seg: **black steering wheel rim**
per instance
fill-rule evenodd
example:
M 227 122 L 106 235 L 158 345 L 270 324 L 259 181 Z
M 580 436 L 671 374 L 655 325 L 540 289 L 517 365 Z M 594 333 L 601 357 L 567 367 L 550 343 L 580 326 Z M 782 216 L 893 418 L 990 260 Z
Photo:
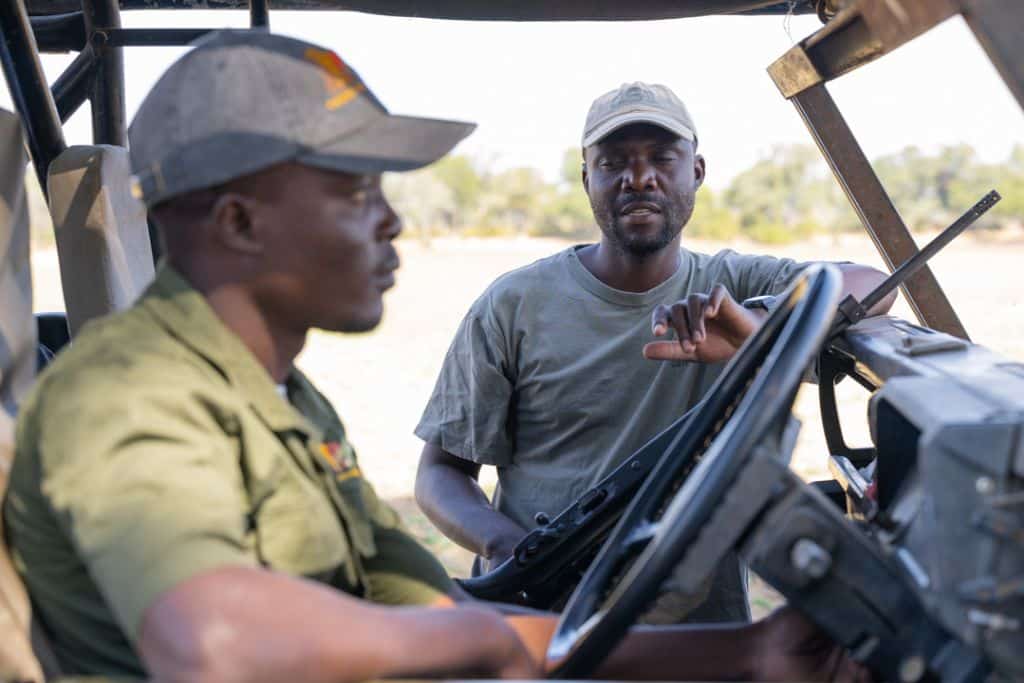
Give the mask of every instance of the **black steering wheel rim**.
M 734 357 L 707 394 L 705 405 L 678 438 L 690 440 L 683 452 L 703 455 L 659 462 L 619 522 L 564 609 L 547 652 L 551 678 L 581 678 L 591 674 L 656 595 L 658 587 L 680 561 L 713 510 L 717 499 L 735 476 L 756 444 L 787 415 L 802 377 L 823 342 L 833 318 L 840 291 L 841 276 L 835 266 L 812 266 L 780 297 L 780 305 Z

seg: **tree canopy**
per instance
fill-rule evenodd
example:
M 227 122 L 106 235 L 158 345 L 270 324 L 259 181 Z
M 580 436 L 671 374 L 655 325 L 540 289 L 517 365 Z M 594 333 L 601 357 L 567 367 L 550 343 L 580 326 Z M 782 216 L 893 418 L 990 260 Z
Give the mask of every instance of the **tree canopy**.
M 598 232 L 582 182 L 580 148 L 565 149 L 556 180 L 549 183 L 538 169 L 514 168 L 495 171 L 464 156 L 452 156 L 418 173 L 388 179 L 387 189 L 407 221 L 410 231 L 476 236 L 503 235 L 553 236 L 574 239 L 596 239 Z M 860 221 L 815 147 L 800 145 L 776 146 L 752 166 L 734 177 L 725 189 L 701 188 L 686 235 L 724 241 L 738 237 L 769 243 L 787 242 L 818 234 L 834 234 L 860 230 Z M 902 216 L 912 230 L 934 230 L 948 225 L 990 189 L 998 189 L 1005 199 L 979 223 L 979 229 L 994 229 L 1011 225 L 1024 225 L 1024 145 L 1015 146 L 1003 163 L 982 163 L 969 145 L 958 145 L 927 152 L 913 146 L 875 160 L 874 167 Z

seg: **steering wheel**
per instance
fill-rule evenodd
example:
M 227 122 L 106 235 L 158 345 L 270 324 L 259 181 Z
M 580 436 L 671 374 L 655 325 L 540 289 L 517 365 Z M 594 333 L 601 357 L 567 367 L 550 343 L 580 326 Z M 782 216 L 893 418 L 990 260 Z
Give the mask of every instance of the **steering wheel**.
M 699 541 L 703 541 L 702 567 L 712 568 L 732 545 L 732 539 L 700 539 L 702 529 L 712 517 L 723 496 L 761 442 L 773 437 L 781 439 L 801 378 L 818 353 L 833 320 L 841 289 L 841 277 L 835 265 L 812 265 L 779 298 L 780 304 L 739 350 L 708 392 L 706 401 L 677 438 L 687 447 L 677 452 L 695 453 L 695 457 L 664 459 L 653 470 L 576 589 L 562 613 L 547 652 L 547 662 L 552 678 L 585 678 L 593 672 L 657 596 L 659 587 Z M 693 577 L 698 584 L 707 574 Z

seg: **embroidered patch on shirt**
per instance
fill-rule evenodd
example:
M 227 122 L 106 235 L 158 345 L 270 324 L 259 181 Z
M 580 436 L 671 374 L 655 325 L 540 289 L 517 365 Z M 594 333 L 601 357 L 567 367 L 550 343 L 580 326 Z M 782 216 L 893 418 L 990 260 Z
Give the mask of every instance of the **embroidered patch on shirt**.
M 343 448 L 339 442 L 331 441 L 320 444 L 320 452 L 334 473 L 338 481 L 344 481 L 356 477 L 362 477 L 361 471 L 350 448 Z

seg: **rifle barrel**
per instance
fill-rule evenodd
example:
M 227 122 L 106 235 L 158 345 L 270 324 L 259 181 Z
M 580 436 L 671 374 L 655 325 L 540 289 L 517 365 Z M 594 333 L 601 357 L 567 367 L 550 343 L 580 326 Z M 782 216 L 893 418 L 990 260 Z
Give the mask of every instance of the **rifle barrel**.
M 862 300 L 861 305 L 865 311 L 869 311 L 886 296 L 922 267 L 927 261 L 963 232 L 1000 200 L 1002 196 L 993 189 L 916 254 L 901 265 L 882 283 Z

